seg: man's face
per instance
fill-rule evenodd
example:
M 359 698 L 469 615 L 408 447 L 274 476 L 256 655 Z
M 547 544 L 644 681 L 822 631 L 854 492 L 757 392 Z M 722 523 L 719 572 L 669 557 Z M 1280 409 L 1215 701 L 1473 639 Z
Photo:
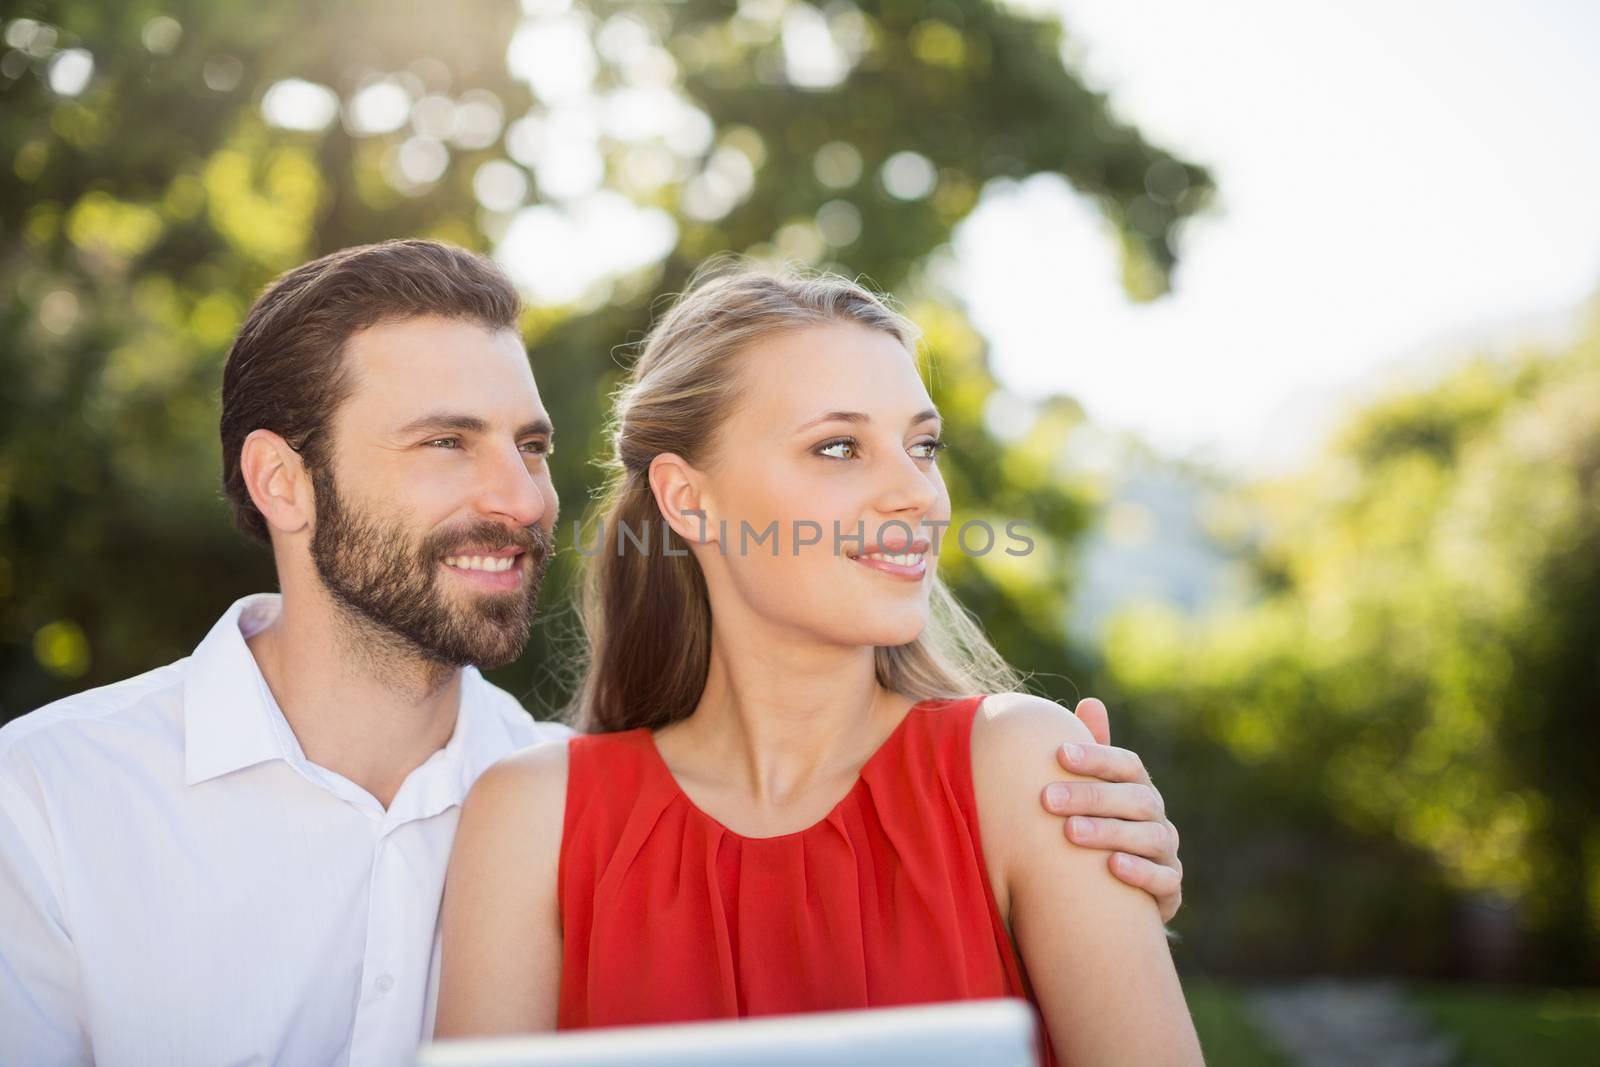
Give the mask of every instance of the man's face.
M 332 418 L 330 467 L 312 473 L 317 509 L 310 554 L 321 579 L 332 596 L 373 636 L 437 663 L 494 667 L 513 661 L 522 651 L 535 613 L 538 588 L 554 546 L 553 531 L 559 504 L 547 468 L 554 437 L 519 337 L 513 331 L 492 331 L 468 322 L 426 317 L 376 326 L 353 335 L 343 355 L 352 378 L 351 392 Z

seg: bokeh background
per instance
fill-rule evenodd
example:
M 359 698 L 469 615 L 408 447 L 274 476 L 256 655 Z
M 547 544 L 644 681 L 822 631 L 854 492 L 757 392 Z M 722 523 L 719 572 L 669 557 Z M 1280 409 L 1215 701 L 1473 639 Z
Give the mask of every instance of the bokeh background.
M 930 383 L 954 445 L 942 458 L 957 517 L 1031 521 L 1039 548 L 1029 557 L 946 555 L 945 576 L 1039 691 L 1069 703 L 1093 693 L 1112 708 L 1114 740 L 1141 752 L 1182 831 L 1187 890 L 1174 951 L 1212 1063 L 1580 1063 L 1600 1047 L 1600 265 L 1599 17 L 1587 3 L 1266 4 L 1148 5 L 1046 0 L 748 0 L 742 3 L 11 0 L 0 18 L 0 719 L 185 655 L 233 597 L 274 586 L 269 558 L 232 532 L 218 487 L 217 396 L 222 357 L 253 298 L 275 274 L 330 249 L 397 236 L 436 236 L 497 255 L 530 298 L 523 331 L 562 444 L 554 469 L 569 520 L 595 488 L 605 398 L 650 320 L 651 302 L 719 250 L 840 269 L 894 295 L 926 331 Z M 570 691 L 572 551 L 564 542 L 528 655 L 494 677 L 547 717 Z

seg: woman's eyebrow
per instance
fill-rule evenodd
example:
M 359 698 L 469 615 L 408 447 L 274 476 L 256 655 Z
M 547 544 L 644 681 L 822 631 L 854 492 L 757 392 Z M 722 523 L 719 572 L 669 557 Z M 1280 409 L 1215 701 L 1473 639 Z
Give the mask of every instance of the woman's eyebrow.
M 856 424 L 871 422 L 870 416 L 862 412 L 837 410 L 827 412 L 802 424 L 794 432 L 799 433 L 819 424 L 832 421 L 839 421 Z M 929 408 L 917 413 L 910 418 L 908 425 L 913 425 L 931 419 L 942 419 L 936 409 Z

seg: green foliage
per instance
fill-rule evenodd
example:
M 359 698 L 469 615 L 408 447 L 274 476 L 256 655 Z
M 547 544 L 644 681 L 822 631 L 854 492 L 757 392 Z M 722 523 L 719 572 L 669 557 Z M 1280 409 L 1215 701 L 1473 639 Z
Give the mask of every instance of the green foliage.
M 1600 997 L 1591 991 L 1551 990 L 1489 990 L 1431 986 L 1410 990 L 1411 998 L 1424 1010 L 1438 1028 L 1456 1040 L 1466 1062 L 1478 1067 L 1519 1067 L 1536 1064 L 1540 1067 L 1577 1067 L 1591 1063 L 1600 1044 Z
M 1600 979 L 1600 796 L 1592 770 L 1600 739 L 1600 662 L 1595 643 L 1600 587 L 1600 324 L 1598 313 L 1583 337 L 1566 351 L 1472 360 L 1431 388 L 1385 398 L 1354 417 L 1321 463 L 1298 477 L 1250 491 L 1264 528 L 1247 552 L 1270 581 L 1261 601 L 1186 620 L 1158 608 L 1127 612 L 1113 628 L 1106 652 L 1109 670 L 1133 700 L 1226 747 L 1266 796 L 1312 806 L 1323 803 L 1354 833 L 1394 839 L 1429 857 L 1454 889 L 1512 903 L 1534 944 L 1528 968 L 1557 982 Z M 1384 881 L 1395 894 L 1418 894 L 1417 884 L 1397 878 Z
M 488 250 L 511 216 L 478 203 L 473 178 L 490 161 L 537 168 L 509 134 L 517 117 L 548 118 L 556 108 L 508 71 L 506 51 L 524 16 L 509 0 L 250 4 L 229 0 L 118 3 L 27 0 L 7 7 L 0 61 L 0 588 L 0 721 L 82 687 L 108 682 L 186 654 L 230 597 L 272 586 L 271 560 L 231 531 L 220 496 L 216 397 L 221 363 L 236 327 L 260 288 L 281 270 L 331 249 L 396 236 L 429 235 Z M 921 281 L 920 263 L 943 245 L 989 181 L 1054 170 L 1096 201 L 1121 238 L 1130 292 L 1150 298 L 1167 287 L 1174 228 L 1209 201 L 1208 174 L 1146 143 L 1060 62 L 1060 28 L 986 3 L 898 0 L 808 8 L 854 58 L 842 82 L 803 88 L 784 75 L 782 3 L 693 3 L 594 3 L 582 8 L 593 38 L 606 27 L 643 28 L 646 62 L 602 59 L 592 88 L 601 95 L 633 83 L 643 68 L 709 118 L 710 138 L 686 153 L 659 136 L 637 143 L 603 132 L 604 186 L 674 217 L 678 244 L 662 263 L 598 284 L 572 306 L 532 308 L 525 324 L 536 376 L 563 443 L 555 474 L 571 527 L 594 487 L 606 397 L 650 318 L 652 296 L 678 289 L 703 257 L 728 249 L 832 265 L 902 295 L 927 331 L 936 399 L 951 421 L 946 467 L 957 502 L 976 514 L 1031 520 L 1040 551 L 1023 561 L 997 553 L 952 569 L 957 590 L 1016 663 L 1048 672 L 1073 672 L 1059 622 L 1070 583 L 1069 547 L 1086 522 L 1088 490 L 1061 477 L 1060 440 L 1081 414 L 1071 403 L 1046 406 L 1027 433 L 1001 442 L 985 429 L 985 405 L 994 390 L 981 343 L 953 301 Z M 500 116 L 488 140 L 441 135 L 448 163 L 435 179 L 404 179 L 395 162 L 420 120 L 385 133 L 356 132 L 348 101 L 377 78 L 394 78 L 415 98 L 483 101 Z M 524 659 L 495 676 L 541 714 L 560 705 L 570 680 L 572 552 L 561 552 L 546 583 L 546 614 Z M 267 123 L 261 104 L 269 89 L 291 77 L 331 88 L 346 109 L 324 129 L 290 130 Z M 744 159 L 751 182 L 721 213 L 692 209 L 686 189 L 718 160 Z M 893 196 L 876 176 L 890 158 L 909 151 L 932 167 L 932 191 Z M 86 49 L 95 70 L 80 92 L 50 81 L 65 49 Z M 670 177 L 654 184 L 638 179 L 637 152 L 670 149 Z
M 1289 1061 L 1264 1035 L 1251 1019 L 1241 991 L 1223 983 L 1190 979 L 1184 983 L 1184 992 L 1205 1057 L 1210 1063 L 1232 1067 L 1285 1067 Z

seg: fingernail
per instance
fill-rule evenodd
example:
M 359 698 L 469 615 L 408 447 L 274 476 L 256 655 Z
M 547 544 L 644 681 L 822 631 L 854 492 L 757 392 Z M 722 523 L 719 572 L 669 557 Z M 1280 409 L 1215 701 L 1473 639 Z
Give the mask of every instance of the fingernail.
M 1071 797 L 1070 787 L 1065 783 L 1054 783 L 1047 786 L 1046 793 L 1048 802 L 1054 807 L 1065 807 L 1070 803 Z
M 1092 838 L 1094 834 L 1094 827 L 1088 818 L 1074 816 L 1070 821 L 1071 829 L 1074 837 L 1085 839 Z
M 1069 762 L 1076 764 L 1082 762 L 1084 758 L 1084 752 L 1082 746 L 1077 744 L 1067 744 L 1065 747 L 1066 756 Z

